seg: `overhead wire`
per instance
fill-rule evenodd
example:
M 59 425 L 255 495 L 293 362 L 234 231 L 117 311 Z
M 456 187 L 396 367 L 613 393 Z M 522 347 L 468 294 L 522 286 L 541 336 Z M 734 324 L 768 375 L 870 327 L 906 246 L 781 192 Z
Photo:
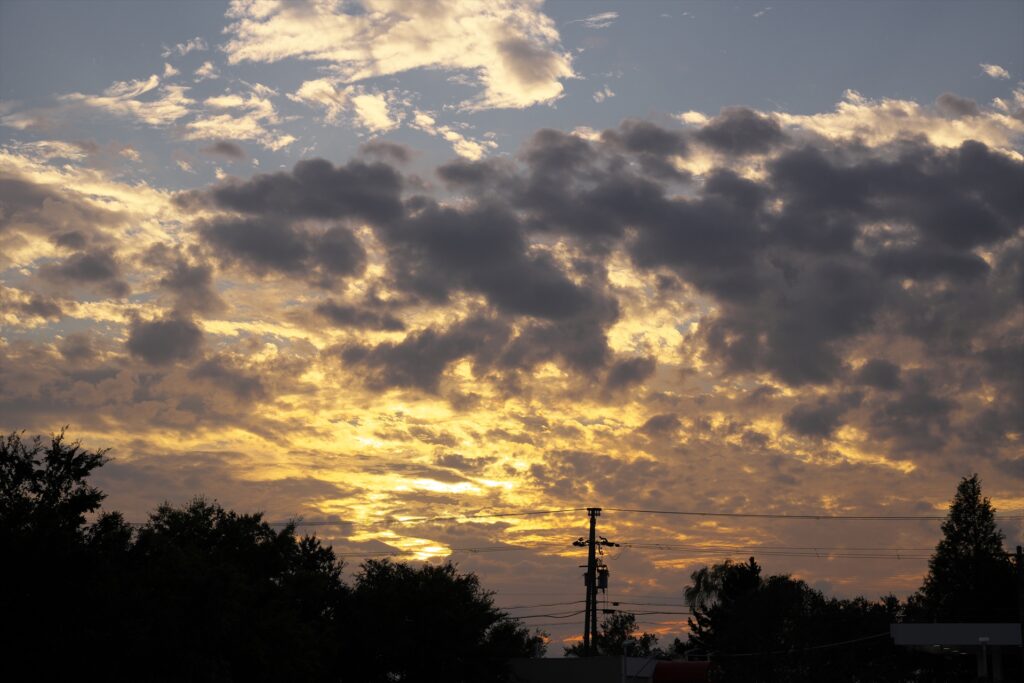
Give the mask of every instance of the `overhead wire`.
M 675 515 L 680 516 L 749 518 L 809 520 L 839 520 L 862 521 L 924 521 L 945 520 L 947 515 L 852 515 L 816 514 L 760 513 L 725 512 L 709 512 L 705 511 L 614 508 L 603 508 L 603 511 L 648 514 Z M 1024 519 L 1024 515 L 997 515 L 1003 519 Z
M 719 657 L 746 657 L 797 654 L 807 651 L 826 649 L 872 640 L 884 637 L 890 636 L 890 632 L 886 631 L 877 634 L 841 641 L 814 646 L 808 646 L 795 649 L 767 651 L 761 652 L 711 654 L 712 659 Z

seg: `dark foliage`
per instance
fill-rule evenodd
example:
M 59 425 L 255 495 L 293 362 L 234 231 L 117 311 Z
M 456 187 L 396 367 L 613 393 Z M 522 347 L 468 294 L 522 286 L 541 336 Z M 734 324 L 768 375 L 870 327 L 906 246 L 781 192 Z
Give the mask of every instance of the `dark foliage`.
M 432 681 L 442 674 L 449 681 L 501 681 L 507 658 L 541 653 L 543 640 L 497 609 L 475 575 L 459 573 L 453 565 L 414 567 L 394 562 L 367 562 L 351 586 L 342 580 L 342 566 L 331 549 L 312 537 L 297 538 L 292 524 L 276 530 L 257 514 L 239 514 L 199 498 L 180 508 L 164 504 L 137 530 L 116 513 L 97 513 L 104 494 L 85 483 L 90 472 L 104 463 L 104 453 L 84 451 L 77 442 L 67 444 L 62 431 L 45 446 L 39 437 L 27 443 L 16 433 L 0 439 L 0 538 L 4 560 L 0 567 L 0 609 L 4 649 L 31 664 L 35 680 L 172 681 Z
M 673 649 L 678 653 L 697 653 L 710 656 L 717 681 L 915 681 L 920 682 L 974 680 L 975 656 L 946 650 L 939 652 L 914 651 L 894 646 L 889 636 L 889 625 L 898 622 L 1015 622 L 1017 594 L 1012 566 L 988 499 L 982 496 L 977 475 L 961 480 L 921 591 L 903 602 L 891 595 L 872 602 L 861 597 L 850 600 L 833 599 L 786 575 L 764 577 L 754 557 L 745 563 L 726 562 L 697 570 L 684 593 L 694 615 L 689 621 L 691 633 L 687 643 L 675 642 Z M 1011 655 L 1003 659 L 1007 680 L 1017 680 L 1021 663 Z
M 690 621 L 691 634 L 687 649 L 711 654 L 719 681 L 820 681 L 825 671 L 830 681 L 904 680 L 899 672 L 906 671 L 906 655 L 895 648 L 888 636 L 889 625 L 897 620 L 900 604 L 893 595 L 874 603 L 865 599 L 841 600 L 826 597 L 803 582 L 784 575 L 763 577 L 754 557 L 745 563 L 726 562 L 699 570 L 692 575 L 693 583 L 685 588 L 685 596 L 694 614 Z M 823 646 L 854 641 L 839 647 Z
M 483 682 L 505 680 L 504 662 L 511 657 L 529 656 L 541 642 L 539 636 L 532 636 L 492 605 L 491 594 L 482 589 L 475 574 L 458 574 L 454 565 L 411 567 L 406 564 L 372 560 L 365 563 L 356 578 L 351 594 L 351 610 L 361 618 L 347 622 L 346 643 L 358 655 L 350 661 L 353 681 L 430 681 L 442 675 L 447 681 Z
M 637 657 L 648 657 L 661 654 L 657 647 L 657 635 L 645 632 L 637 634 L 639 628 L 634 614 L 627 612 L 617 612 L 603 619 L 594 638 L 594 645 L 597 655 L 602 656 L 623 655 Z M 584 656 L 582 641 L 564 649 L 567 656 Z
M 988 498 L 982 497 L 980 482 L 976 474 L 961 481 L 942 528 L 943 536 L 929 562 L 929 573 L 916 601 L 924 618 L 929 621 L 982 622 L 1007 622 L 1016 620 L 1017 610 L 1012 597 L 1015 593 L 1013 564 L 1003 546 L 1003 534 L 996 525 L 994 511 Z

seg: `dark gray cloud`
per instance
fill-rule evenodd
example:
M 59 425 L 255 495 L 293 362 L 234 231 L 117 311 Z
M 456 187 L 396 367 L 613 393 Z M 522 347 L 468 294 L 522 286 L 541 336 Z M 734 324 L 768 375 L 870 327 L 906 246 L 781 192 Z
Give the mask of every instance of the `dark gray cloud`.
M 842 418 L 844 414 L 859 405 L 863 397 L 857 391 L 833 398 L 823 397 L 812 403 L 799 404 L 793 408 L 784 416 L 783 421 L 787 428 L 800 435 L 821 438 L 830 438 L 842 424 Z
M 744 107 L 730 107 L 725 109 L 693 135 L 696 139 L 719 151 L 729 154 L 738 155 L 767 152 L 784 142 L 786 138 L 777 120 Z
M 167 365 L 194 357 L 199 351 L 203 341 L 203 332 L 191 319 L 176 317 L 166 317 L 149 321 L 135 320 L 130 324 L 127 348 L 131 354 L 153 365 Z
M 872 410 L 869 423 L 872 435 L 890 444 L 890 456 L 900 458 L 909 458 L 920 453 L 940 451 L 947 443 L 951 426 L 951 414 L 958 406 L 957 402 L 936 388 L 926 372 L 917 371 L 905 378 L 904 385 L 898 396 L 881 401 Z
M 629 119 L 594 141 L 553 130 L 540 130 L 514 158 L 449 162 L 436 173 L 455 198 L 447 203 L 423 195 L 403 196 L 414 187 L 387 163 L 356 161 L 337 167 L 320 160 L 300 163 L 292 172 L 263 175 L 180 198 L 184 206 L 195 200 L 237 214 L 197 225 L 206 243 L 222 261 L 315 281 L 359 272 L 364 255 L 348 228 L 348 220 L 368 221 L 387 256 L 387 285 L 403 303 L 391 305 L 327 299 L 312 312 L 339 328 L 401 330 L 395 306 L 444 305 L 461 293 L 482 296 L 486 312 L 448 328 L 432 327 L 379 346 L 349 343 L 336 352 L 373 387 L 406 387 L 438 393 L 445 368 L 465 357 L 511 392 L 520 386 L 515 373 L 551 360 L 605 386 L 606 392 L 639 384 L 653 372 L 653 361 L 615 358 L 606 333 L 619 317 L 619 307 L 605 273 L 608 253 L 624 248 L 636 267 L 658 278 L 660 302 L 696 291 L 714 301 L 697 334 L 714 366 L 730 376 L 764 372 L 792 387 L 829 385 L 837 398 L 854 394 L 856 387 L 872 387 L 860 409 L 843 400 L 799 400 L 784 419 L 794 433 L 828 439 L 847 418 L 891 444 L 902 423 L 923 442 L 949 436 L 949 422 L 964 409 L 952 402 L 942 414 L 951 387 L 915 392 L 897 366 L 875 358 L 851 373 L 852 354 L 867 336 L 916 338 L 959 373 L 952 382 L 974 382 L 988 367 L 985 351 L 1012 347 L 1020 334 L 992 342 L 996 330 L 1016 329 L 1008 316 L 1024 294 L 1024 280 L 1012 242 L 1024 219 L 1024 165 L 975 141 L 945 150 L 916 137 L 881 147 L 788 136 L 772 117 L 735 107 L 694 130 Z M 693 179 L 675 170 L 674 158 L 685 158 L 696 144 L 723 152 L 727 166 L 742 154 L 773 154 L 756 181 L 720 167 Z M 970 105 L 948 96 L 935 105 L 951 115 L 970 115 Z M 400 163 L 405 155 L 373 142 L 363 154 Z M 577 256 L 567 260 L 540 246 L 564 238 Z M 334 262 L 324 262 L 328 233 L 337 243 Z M 1000 416 L 977 415 L 978 426 Z M 764 401 L 755 408 L 769 411 L 776 401 Z M 897 396 L 911 403 L 901 411 Z
M 222 262 L 243 264 L 258 274 L 277 272 L 315 280 L 328 284 L 335 278 L 356 274 L 362 271 L 366 258 L 365 250 L 349 228 L 338 225 L 322 230 L 317 227 L 270 217 L 236 219 L 222 218 L 199 224 L 199 233 Z
M 656 359 L 649 357 L 634 357 L 617 360 L 609 369 L 605 384 L 606 389 L 613 391 L 627 388 L 641 383 L 654 374 L 656 367 Z
M 641 432 L 650 436 L 662 436 L 671 435 L 681 428 L 682 424 L 676 415 L 672 414 L 660 414 L 655 415 L 648 419 L 640 429 Z
M 91 336 L 81 333 L 76 333 L 69 335 L 62 340 L 58 346 L 59 351 L 64 358 L 73 364 L 90 360 L 95 357 L 96 353 Z
M 346 328 L 383 330 L 388 331 L 401 331 L 405 329 L 405 324 L 398 318 L 386 310 L 375 309 L 371 306 L 360 306 L 338 303 L 331 299 L 327 299 L 314 307 L 314 313 L 334 326 Z
M 388 165 L 354 160 L 343 166 L 336 167 L 324 159 L 298 161 L 291 172 L 257 175 L 245 181 L 235 181 L 217 185 L 208 190 L 181 194 L 176 201 L 186 208 L 196 202 L 249 215 L 282 219 L 313 218 L 333 220 L 359 219 L 375 223 L 383 223 L 399 217 L 402 212 L 400 197 L 403 183 L 401 175 Z
M 247 155 L 244 150 L 239 144 L 226 140 L 219 140 L 208 146 L 201 148 L 200 151 L 210 155 L 223 157 L 235 161 L 245 159 Z
M 321 159 L 299 161 L 291 172 L 258 175 L 248 180 L 220 184 L 208 190 L 180 194 L 176 201 L 184 207 L 203 205 L 241 213 L 239 217 L 222 217 L 200 222 L 196 226 L 200 235 L 222 262 L 243 264 L 260 274 L 275 272 L 304 277 L 319 284 L 330 285 L 334 279 L 360 273 L 365 263 L 365 251 L 345 221 L 362 221 L 381 224 L 397 220 L 403 212 L 400 196 L 403 184 L 401 176 L 388 165 L 354 160 L 339 168 Z
M 213 288 L 213 267 L 205 263 L 191 263 L 179 255 L 166 264 L 167 273 L 157 283 L 172 293 L 175 298 L 175 310 L 183 314 L 194 313 L 206 314 L 224 310 L 225 304 Z
M 39 274 L 46 280 L 57 281 L 68 287 L 83 286 L 103 293 L 111 297 L 120 298 L 127 296 L 130 292 L 130 286 L 121 278 L 122 268 L 111 249 L 97 249 L 91 251 L 77 252 L 58 263 L 44 266 L 39 269 Z
M 936 101 L 936 105 L 941 113 L 954 118 L 978 116 L 981 112 L 980 108 L 974 100 L 960 97 L 952 93 L 947 92 L 939 96 Z
M 532 483 L 545 493 L 559 500 L 574 500 L 578 501 L 601 500 L 613 505 L 615 500 L 631 500 L 637 502 L 648 500 L 648 491 L 653 488 L 650 483 L 664 476 L 655 461 L 648 459 L 627 460 L 598 453 L 570 450 L 556 450 L 545 454 L 543 462 L 531 465 L 529 472 Z
M 556 53 L 542 46 L 531 40 L 516 37 L 505 40 L 498 44 L 498 50 L 505 67 L 513 74 L 520 83 L 527 85 L 544 84 L 556 81 L 563 75 L 564 68 L 562 58 Z
M 478 366 L 485 367 L 506 341 L 510 332 L 507 326 L 494 319 L 477 316 L 465 320 L 443 329 L 431 328 L 409 334 L 400 342 L 385 342 L 375 346 L 348 344 L 334 350 L 346 365 L 361 370 L 369 387 L 381 389 L 396 387 L 416 388 L 431 393 L 439 392 L 441 375 L 450 364 L 465 357 L 472 357 Z
M 617 129 L 610 129 L 603 132 L 601 138 L 602 142 L 611 148 L 634 156 L 647 175 L 673 180 L 687 180 L 690 175 L 677 169 L 672 162 L 672 157 L 685 157 L 690 150 L 685 131 L 666 129 L 646 121 L 629 119 L 622 122 Z
M 27 301 L 19 302 L 13 304 L 13 308 L 26 315 L 38 317 L 46 319 L 60 319 L 64 314 L 63 309 L 54 299 L 37 294 L 32 294 Z
M 403 145 L 391 142 L 380 140 L 372 140 L 359 146 L 360 152 L 364 157 L 377 159 L 384 162 L 390 162 L 400 164 L 404 164 L 408 162 L 412 159 L 412 153 L 410 149 Z
M 22 245 L 26 235 L 40 235 L 48 237 L 60 245 L 82 250 L 91 240 L 106 241 L 103 232 L 105 228 L 118 224 L 125 218 L 119 213 L 99 208 L 72 193 L 32 182 L 11 174 L 0 174 L 0 259 L 0 263 L 4 262 L 3 251 L 10 246 Z
M 223 356 L 213 356 L 202 361 L 193 367 L 188 374 L 189 379 L 207 381 L 219 388 L 223 388 L 235 395 L 239 399 L 245 401 L 257 400 L 266 396 L 266 390 L 259 376 L 245 371 Z
M 899 366 L 883 359 L 871 359 L 858 369 L 855 375 L 855 381 L 860 384 L 886 390 L 897 390 L 902 385 L 901 370 Z

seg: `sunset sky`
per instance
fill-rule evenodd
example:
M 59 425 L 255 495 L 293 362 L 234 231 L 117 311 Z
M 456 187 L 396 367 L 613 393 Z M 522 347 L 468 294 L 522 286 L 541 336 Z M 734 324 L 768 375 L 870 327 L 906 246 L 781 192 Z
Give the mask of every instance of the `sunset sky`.
M 401 551 L 400 560 L 458 561 L 518 615 L 565 614 L 583 605 L 528 606 L 582 600 L 584 551 L 570 544 L 586 532 L 586 512 L 466 519 L 457 515 L 588 507 L 809 515 L 942 515 L 961 477 L 976 472 L 1004 518 L 1008 546 L 1021 543 L 1024 491 L 1024 2 L 421 2 L 379 0 L 134 2 L 0 0 L 0 428 L 47 434 L 60 428 L 113 459 L 94 477 L 112 508 L 139 522 L 164 499 L 179 504 L 198 494 L 275 521 L 301 517 L 355 569 L 362 559 Z M 906 594 L 920 586 L 938 521 L 819 521 L 671 516 L 608 511 L 599 533 L 627 545 L 608 552 L 612 599 L 637 602 L 637 611 L 672 611 L 691 572 L 705 564 L 756 555 L 769 573 L 792 573 L 832 595 Z M 578 636 L 583 618 L 535 617 L 557 641 Z M 685 615 L 641 615 L 645 629 L 681 636 Z

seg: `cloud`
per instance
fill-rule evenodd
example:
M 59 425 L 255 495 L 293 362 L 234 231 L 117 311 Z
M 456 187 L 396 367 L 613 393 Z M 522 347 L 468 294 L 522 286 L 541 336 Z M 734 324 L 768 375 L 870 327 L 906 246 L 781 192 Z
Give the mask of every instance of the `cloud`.
M 352 97 L 352 103 L 357 117 L 363 126 L 373 132 L 384 132 L 394 128 L 399 124 L 389 109 L 387 100 L 384 95 L 377 93 L 371 94 L 360 94 Z
M 193 358 L 200 350 L 203 340 L 202 330 L 192 321 L 186 318 L 173 316 L 145 321 L 137 319 L 132 322 L 126 346 L 131 355 L 138 357 L 152 365 L 163 366 Z
M 472 160 L 478 160 L 484 157 L 489 150 L 497 148 L 497 144 L 492 140 L 474 140 L 455 130 L 452 126 L 438 124 L 434 117 L 426 112 L 415 110 L 413 118 L 410 122 L 410 126 L 434 136 L 440 137 L 451 143 L 453 150 L 461 157 Z
M 156 126 L 168 126 L 189 115 L 195 102 L 185 94 L 189 89 L 185 86 L 165 84 L 161 86 L 159 76 L 153 75 L 144 80 L 116 82 L 105 90 L 102 95 L 90 95 L 79 93 L 72 93 L 58 97 L 61 102 L 95 108 L 117 116 L 135 118 L 149 125 Z M 158 93 L 154 99 L 141 100 L 136 98 L 152 92 Z
M 206 51 L 208 48 L 207 42 L 202 38 L 198 36 L 182 43 L 179 43 L 169 48 L 165 46 L 161 54 L 162 58 L 167 58 L 174 54 L 182 56 L 194 51 Z
M 783 421 L 787 428 L 800 435 L 825 439 L 831 437 L 842 424 L 841 420 L 844 414 L 858 405 L 862 397 L 856 393 L 851 393 L 833 399 L 821 398 L 813 403 L 796 405 L 783 417 Z
M 146 260 L 151 264 L 164 267 L 167 272 L 157 283 L 174 297 L 174 309 L 177 313 L 184 314 L 198 313 L 203 314 L 215 313 L 225 309 L 226 305 L 214 289 L 213 270 L 209 263 L 191 263 L 180 254 L 171 254 L 167 249 L 153 249 Z
M 207 80 L 211 80 L 219 78 L 219 74 L 216 68 L 211 61 L 205 61 L 194 73 L 194 77 L 197 82 Z
M 721 152 L 731 154 L 746 154 L 763 153 L 784 141 L 784 135 L 778 123 L 772 118 L 742 107 L 724 108 L 721 113 L 705 124 L 695 136 L 700 141 Z
M 346 304 L 342 304 L 329 299 L 316 305 L 314 312 L 323 319 L 335 326 L 340 327 L 362 329 L 373 329 L 389 331 L 401 331 L 405 329 L 404 323 L 399 319 L 386 311 L 376 310 L 371 307 L 362 307 Z
M 773 116 L 784 128 L 820 135 L 831 140 L 859 140 L 871 146 L 882 146 L 900 139 L 917 135 L 926 137 L 932 145 L 953 149 L 970 140 L 981 142 L 989 146 L 1005 149 L 1014 149 L 1015 142 L 1024 132 L 1024 122 L 1005 115 L 999 111 L 985 110 L 982 115 L 966 118 L 950 118 L 950 105 L 957 106 L 948 98 L 941 98 L 935 110 L 912 101 L 889 99 L 871 100 L 849 89 L 833 112 L 798 115 L 774 111 Z M 959 110 L 971 106 L 958 98 Z
M 217 208 L 246 214 L 272 216 L 286 221 L 301 218 L 340 219 L 356 218 L 373 222 L 386 222 L 400 216 L 402 208 L 399 196 L 403 188 L 403 176 L 388 165 L 354 160 L 342 166 L 335 166 L 321 158 L 297 162 L 292 172 L 257 175 L 246 181 L 234 181 L 213 185 L 203 192 L 179 194 L 178 205 L 185 206 L 197 201 Z
M 240 263 L 258 274 L 277 272 L 314 278 L 327 284 L 337 277 L 342 277 L 359 272 L 365 264 L 365 252 L 350 230 L 342 226 L 336 226 L 321 230 L 272 218 L 249 218 L 237 219 L 221 218 L 204 223 L 199 227 L 200 235 L 224 264 Z
M 924 514 L 944 504 L 966 462 L 987 478 L 1001 506 L 1016 501 L 1024 376 L 1020 358 L 1024 166 L 1012 111 L 948 94 L 927 104 L 848 97 L 834 111 L 796 115 L 750 109 L 688 114 L 668 123 L 631 119 L 603 131 L 540 130 L 510 154 L 456 158 L 432 170 L 409 148 L 374 139 L 351 161 L 304 160 L 290 168 L 217 182 L 175 195 L 111 178 L 85 165 L 97 155 L 95 144 L 41 144 L 0 150 L 0 253 L 14 265 L 4 272 L 1 416 L 13 428 L 84 424 L 89 442 L 124 455 L 117 485 L 140 511 L 167 495 L 228 494 L 252 509 L 262 503 L 355 520 L 375 548 L 478 534 L 530 544 L 532 536 L 514 526 L 382 524 L 392 516 L 545 503 L 572 508 L 580 499 L 658 508 L 685 497 L 695 508 L 814 513 L 824 508 L 882 514 Z M 778 545 L 828 544 L 827 534 L 750 523 L 701 527 L 705 540 L 731 546 L 766 537 Z M 200 103 L 206 115 L 261 113 L 275 94 L 247 85 Z M 132 300 L 104 298 L 46 275 L 48 266 L 131 284 Z M 617 571 L 669 589 L 692 565 L 667 554 Z M 865 581 L 861 564 L 836 578 L 911 592 L 915 579 Z M 390 115 L 410 123 L 417 110 L 387 90 Z M 643 539 L 645 521 L 618 515 L 619 535 Z M 811 564 L 777 569 L 821 577 Z M 209 150 L 236 138 L 217 137 L 196 145 Z M 545 533 L 564 534 L 566 523 L 553 518 Z M 127 94 L 149 86 L 145 79 L 116 89 Z M 451 122 L 451 133 L 490 140 Z M 426 111 L 425 131 L 443 127 Z M 924 530 L 905 544 L 929 545 Z M 869 529 L 850 540 L 871 544 Z M 158 97 L 160 84 L 135 98 Z M 339 115 L 356 117 L 347 99 Z
M 323 78 L 304 82 L 295 93 L 288 94 L 288 98 L 294 101 L 322 108 L 325 112 L 326 121 L 331 123 L 337 122 L 348 107 L 350 88 L 338 88 L 332 80 Z
M 123 225 L 126 216 L 109 202 L 92 202 L 91 198 L 76 191 L 75 182 L 66 182 L 63 188 L 55 183 L 34 182 L 30 176 L 7 172 L 0 165 L 0 204 L 3 208 L 0 218 L 0 264 L 28 266 L 42 258 L 59 256 L 61 252 L 54 247 L 84 248 L 93 241 L 100 243 L 107 241 L 109 232 Z
M 200 151 L 211 155 L 224 157 L 231 160 L 242 160 L 246 158 L 246 154 L 243 148 L 236 143 L 226 140 L 219 140 L 208 146 L 204 147 Z
M 587 18 L 572 20 L 566 23 L 570 24 L 577 23 L 582 23 L 586 28 L 593 29 L 603 29 L 612 25 L 619 17 L 618 11 L 608 11 L 585 17 Z
M 231 360 L 223 356 L 213 356 L 198 363 L 187 374 L 190 379 L 208 382 L 219 388 L 225 388 L 242 401 L 252 401 L 266 397 L 266 390 L 259 376 L 251 374 L 233 364 Z
M 983 73 L 991 78 L 1000 79 L 1010 79 L 1010 74 L 1006 69 L 999 65 L 983 63 L 979 65 Z
M 902 382 L 900 374 L 901 370 L 899 366 L 883 359 L 871 359 L 859 368 L 855 376 L 858 383 L 884 390 L 894 390 L 900 388 Z
M 411 387 L 430 393 L 438 393 L 442 374 L 452 362 L 473 355 L 478 363 L 482 362 L 491 347 L 503 345 L 508 335 L 508 328 L 495 320 L 482 317 L 473 317 L 452 325 L 445 329 L 430 328 L 409 334 L 400 343 L 386 342 L 370 347 L 354 343 L 335 350 L 346 365 L 364 369 L 366 382 L 373 388 Z
M 218 140 L 222 139 L 251 140 L 270 150 L 280 150 L 295 141 L 295 136 L 274 131 L 272 127 L 281 123 L 281 119 L 268 95 L 267 89 L 258 85 L 250 87 L 247 94 L 228 93 L 208 98 L 203 102 L 204 111 L 186 125 L 185 140 Z
M 959 97 L 951 93 L 944 93 L 936 99 L 936 105 L 939 110 L 954 117 L 969 117 L 978 116 L 982 113 L 980 108 L 977 103 L 972 100 Z
M 91 288 L 113 297 L 118 298 L 127 296 L 130 291 L 129 286 L 121 279 L 122 269 L 111 250 L 98 250 L 75 253 L 57 264 L 43 266 L 40 270 L 41 277 L 57 280 L 68 286 L 82 286 Z
M 615 96 L 615 94 L 606 84 L 603 89 L 595 92 L 592 96 L 595 102 L 600 103 L 606 100 Z
M 399 144 L 378 140 L 372 140 L 360 146 L 360 153 L 365 157 L 376 158 L 385 162 L 390 162 L 398 164 L 404 164 L 410 161 L 412 157 L 412 153 L 409 148 Z
M 539 10 L 539 3 L 533 1 L 514 6 L 472 2 L 446 2 L 438 4 L 398 3 L 387 0 L 364 0 L 358 12 L 347 11 L 344 3 L 333 1 L 312 3 L 268 5 L 236 0 L 227 12 L 232 22 L 226 29 L 229 39 L 224 47 L 230 62 L 275 62 L 291 58 L 329 63 L 343 84 L 424 68 L 476 73 L 483 91 L 462 105 L 468 109 L 521 108 L 554 101 L 564 92 L 561 81 L 574 76 L 569 55 L 559 49 L 559 37 L 553 22 Z
M 653 375 L 656 368 L 656 360 L 648 357 L 637 357 L 618 360 L 609 370 L 605 384 L 606 388 L 613 391 L 636 386 Z

